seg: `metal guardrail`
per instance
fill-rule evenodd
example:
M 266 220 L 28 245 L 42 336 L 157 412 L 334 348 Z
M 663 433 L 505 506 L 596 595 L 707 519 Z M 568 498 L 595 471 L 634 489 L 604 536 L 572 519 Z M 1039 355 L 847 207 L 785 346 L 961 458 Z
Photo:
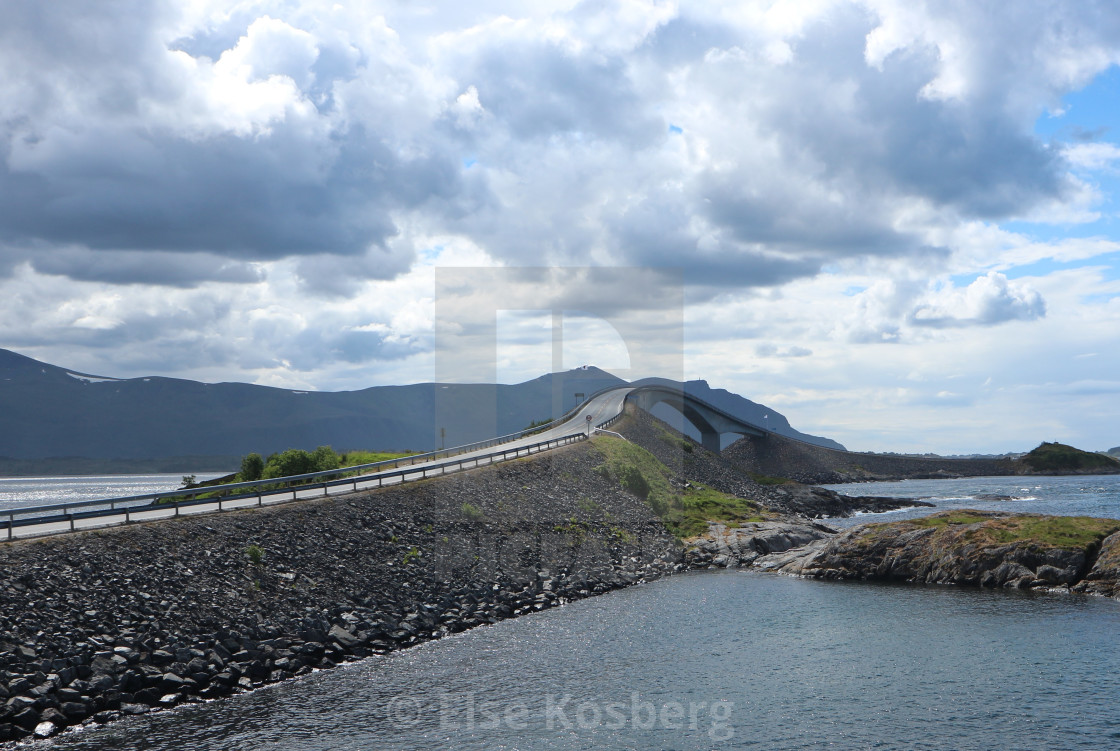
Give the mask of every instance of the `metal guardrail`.
M 420 480 L 470 468 L 497 463 L 585 440 L 588 436 L 580 432 L 524 446 L 413 469 L 405 468 L 394 472 L 357 476 L 325 481 L 321 483 L 300 485 L 281 490 L 260 490 L 256 493 L 193 499 L 166 503 L 152 503 L 118 506 L 122 502 L 149 500 L 151 496 L 123 499 L 109 499 L 102 501 L 88 501 L 0 511 L 7 519 L 0 523 L 0 529 L 7 529 L 7 540 L 15 540 L 15 528 L 55 523 L 68 524 L 68 531 L 79 531 L 76 522 L 83 519 L 124 515 L 124 520 L 113 524 L 97 525 L 102 527 L 133 523 L 133 515 L 160 513 L 158 518 L 179 517 L 181 509 L 206 504 L 215 505 L 218 512 L 265 505 L 265 497 L 292 494 L 290 499 L 269 501 L 268 505 L 308 499 L 306 491 L 322 489 L 324 497 L 329 495 L 329 488 L 349 485 L 357 492 L 359 483 L 366 489 Z M 229 504 L 256 498 L 256 504 Z M 47 516 L 40 515 L 45 511 L 62 512 Z M 16 518 L 32 513 L 40 514 L 32 517 Z M 94 527 L 82 526 L 83 531 Z M 56 530 L 45 534 L 58 534 Z M 395 478 L 398 482 L 386 482 Z M 26 535 L 20 539 L 36 536 Z
M 600 389 L 560 417 L 546 424 L 498 437 L 456 447 L 367 464 L 271 479 L 217 485 L 124 497 L 0 510 L 0 530 L 7 530 L 6 540 L 13 540 L 15 528 L 54 523 L 66 523 L 71 531 L 77 531 L 76 521 L 84 519 L 124 515 L 124 524 L 132 523 L 133 514 L 147 514 L 171 511 L 178 517 L 180 509 L 206 504 L 217 504 L 217 511 L 225 510 L 222 505 L 255 498 L 257 507 L 264 505 L 264 497 L 292 494 L 290 500 L 300 500 L 300 493 L 321 488 L 326 496 L 331 487 L 350 485 L 356 491 L 360 482 L 366 487 L 383 487 L 388 479 L 399 478 L 404 483 L 406 476 L 420 472 L 420 479 L 426 479 L 431 473 L 446 474 L 447 468 L 463 469 L 465 465 L 505 461 L 511 453 L 516 456 L 538 452 L 588 438 L 583 432 L 514 449 L 412 469 L 418 463 L 462 454 L 509 442 L 562 425 L 598 397 L 608 392 L 629 387 L 620 385 Z M 618 413 L 597 424 L 596 429 L 608 427 L 624 415 L 624 399 Z M 388 466 L 399 472 L 376 472 Z M 318 483 L 306 481 L 329 477 Z
M 294 483 L 301 483 L 300 487 L 307 487 L 306 481 L 321 478 L 337 478 L 341 475 L 369 475 L 389 467 L 398 468 L 445 457 L 450 457 L 506 443 L 555 428 L 567 421 L 593 399 L 601 394 L 620 387 L 615 386 L 600 390 L 560 417 L 548 423 L 497 437 L 445 449 L 409 455 L 383 461 L 282 477 L 207 486 L 131 496 L 12 509 L 18 513 L 61 511 L 82 507 L 110 505 L 110 509 L 124 508 L 128 505 L 166 504 L 167 499 L 182 498 L 188 502 L 200 496 L 239 490 L 249 490 L 267 487 L 290 486 Z M 8 514 L 9 509 L 2 509 L 0 517 Z

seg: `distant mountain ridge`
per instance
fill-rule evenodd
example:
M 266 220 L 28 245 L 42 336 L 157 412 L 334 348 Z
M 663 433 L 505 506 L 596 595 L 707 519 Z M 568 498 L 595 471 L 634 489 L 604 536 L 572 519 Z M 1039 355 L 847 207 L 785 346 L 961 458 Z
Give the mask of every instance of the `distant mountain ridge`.
M 143 459 L 192 456 L 237 457 L 253 451 L 266 454 L 290 448 L 331 445 L 338 449 L 429 450 L 466 443 L 520 430 L 533 421 L 547 419 L 578 404 L 580 397 L 626 381 L 592 366 L 544 376 L 519 384 L 424 384 L 373 387 L 356 391 L 311 392 L 239 383 L 206 383 L 158 376 L 122 379 L 81 373 L 0 349 L 0 456 L 23 460 L 56 457 L 83 457 L 101 459 Z M 768 414 L 767 423 L 795 437 L 825 441 L 797 433 L 779 413 L 722 390 L 712 390 L 702 381 L 692 381 L 684 387 L 715 406 L 760 424 L 758 409 Z

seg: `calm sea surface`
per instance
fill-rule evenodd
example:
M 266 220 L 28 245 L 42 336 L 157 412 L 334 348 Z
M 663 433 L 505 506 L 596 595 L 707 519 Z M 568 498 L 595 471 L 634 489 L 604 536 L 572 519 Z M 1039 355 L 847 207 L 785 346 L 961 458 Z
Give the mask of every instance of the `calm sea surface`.
M 118 475 L 58 477 L 26 477 L 0 478 L 0 509 L 45 505 L 139 495 L 176 490 L 181 487 L 183 474 Z M 202 481 L 222 475 L 218 473 L 197 473 L 197 480 Z
M 38 748 L 77 749 L 319 750 L 444 749 L 1001 749 L 1100 749 L 1120 747 L 1120 649 L 1120 603 L 1091 597 L 940 587 L 806 581 L 764 574 L 725 571 L 687 574 L 568 605 L 225 700 L 127 720 L 36 744 Z M 840 486 L 843 491 L 925 496 L 946 507 L 971 506 L 1117 516 L 1119 478 L 1007 479 Z M 1015 501 L 977 501 L 977 495 L 1015 495 Z

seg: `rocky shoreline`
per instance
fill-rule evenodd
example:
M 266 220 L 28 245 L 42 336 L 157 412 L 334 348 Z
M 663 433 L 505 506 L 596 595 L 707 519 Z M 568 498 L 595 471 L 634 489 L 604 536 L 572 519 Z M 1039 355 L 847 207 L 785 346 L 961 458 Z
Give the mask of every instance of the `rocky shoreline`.
M 1076 592 L 1120 598 L 1120 523 L 1115 520 L 967 510 L 942 512 L 918 519 L 862 525 L 838 532 L 821 525 L 755 525 L 732 530 L 714 524 L 707 535 L 692 542 L 685 558 L 695 565 L 718 567 L 748 566 L 759 570 L 807 578 L 939 584 Z
M 657 578 L 682 569 L 681 547 L 643 502 L 590 471 L 598 458 L 583 444 L 537 458 L 376 492 L 257 510 L 232 512 L 0 545 L 0 741 L 50 736 L 64 729 L 236 693 L 359 658 L 403 648 L 455 632 Z

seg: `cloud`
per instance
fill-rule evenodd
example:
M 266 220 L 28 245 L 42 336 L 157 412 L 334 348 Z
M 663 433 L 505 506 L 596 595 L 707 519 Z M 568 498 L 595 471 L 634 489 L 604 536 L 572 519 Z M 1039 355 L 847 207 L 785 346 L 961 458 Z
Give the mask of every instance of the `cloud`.
M 878 400 L 884 415 L 919 404 L 964 404 L 975 394 L 953 382 L 895 396 L 889 374 L 925 373 L 933 351 L 947 370 L 971 371 L 965 360 L 986 360 L 1004 325 L 1029 325 L 1037 352 L 1078 331 L 1078 352 L 1102 352 L 1079 367 L 1109 368 L 1120 318 L 1109 265 L 1119 245 L 1108 221 L 1117 151 L 1088 115 L 1052 139 L 1036 136 L 1039 117 L 1073 117 L 1065 97 L 1120 60 L 1120 16 L 1108 2 L 924 3 L 889 0 L 691 4 L 643 0 L 598 3 L 340 4 L 327 0 L 225 3 L 214 0 L 125 0 L 114 5 L 16 0 L 0 7 L 0 317 L 0 342 L 89 372 L 125 375 L 153 372 L 321 389 L 430 379 L 433 371 L 433 266 L 624 267 L 605 285 L 566 271 L 548 294 L 567 311 L 598 311 L 631 323 L 683 304 L 689 374 L 810 405 L 814 420 L 827 400 Z M 534 295 L 516 293 L 506 303 L 534 310 Z M 1058 263 L 1083 268 L 1077 274 L 1043 273 Z M 1019 383 L 1005 370 L 974 379 Z
M 1046 315 L 1046 303 L 1038 291 L 1026 285 L 1014 285 L 1002 274 L 992 272 L 977 279 L 964 289 L 942 289 L 932 293 L 915 308 L 909 317 L 909 323 L 921 327 L 942 328 L 978 325 L 989 326 L 1012 321 L 1034 321 Z
M 1120 159 L 1120 147 L 1110 143 L 1095 142 L 1091 143 L 1078 143 L 1067 146 L 1063 152 L 1067 160 L 1076 167 L 1092 170 L 1099 170 L 1111 166 Z
M 760 357 L 795 358 L 812 356 L 812 350 L 798 346 L 794 346 L 784 349 L 770 343 L 763 343 L 755 346 L 755 354 Z

